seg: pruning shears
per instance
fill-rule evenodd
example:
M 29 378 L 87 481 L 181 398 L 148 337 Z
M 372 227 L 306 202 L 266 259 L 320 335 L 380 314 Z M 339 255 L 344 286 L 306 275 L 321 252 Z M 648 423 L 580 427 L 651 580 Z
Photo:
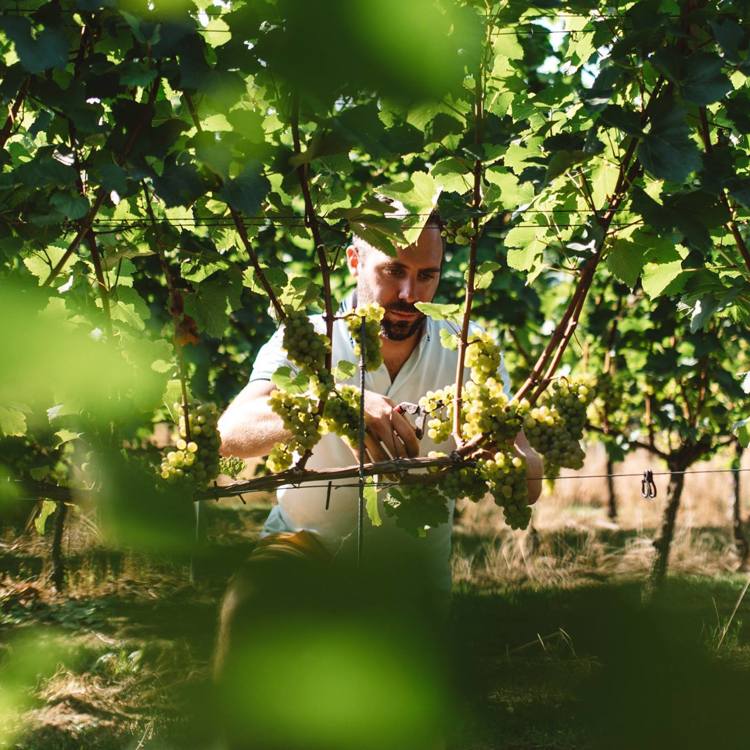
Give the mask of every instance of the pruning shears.
M 424 434 L 424 427 L 427 416 L 427 412 L 417 404 L 409 402 L 402 402 L 395 407 L 396 411 L 401 414 L 408 414 L 415 417 L 415 433 L 417 438 L 421 440 Z

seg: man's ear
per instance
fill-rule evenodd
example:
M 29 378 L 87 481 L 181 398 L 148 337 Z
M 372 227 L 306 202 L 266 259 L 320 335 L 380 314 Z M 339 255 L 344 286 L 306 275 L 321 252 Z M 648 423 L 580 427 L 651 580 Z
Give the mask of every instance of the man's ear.
M 360 263 L 360 256 L 357 248 L 353 245 L 349 245 L 346 249 L 346 255 L 347 265 L 352 276 L 357 277 Z

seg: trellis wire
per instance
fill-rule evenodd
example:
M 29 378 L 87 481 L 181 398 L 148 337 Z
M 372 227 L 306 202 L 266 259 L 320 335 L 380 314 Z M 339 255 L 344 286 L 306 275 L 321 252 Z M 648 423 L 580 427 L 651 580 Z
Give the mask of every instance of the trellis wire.
M 572 474 L 560 475 L 556 477 L 532 477 L 541 481 L 554 481 L 572 479 L 634 478 L 642 478 L 644 472 L 621 473 L 581 475 Z M 330 486 L 332 490 L 360 487 L 360 482 L 342 483 L 334 483 L 331 481 L 322 483 L 301 483 L 284 485 L 285 490 L 316 488 L 326 488 Z M 727 473 L 737 473 L 750 471 L 750 468 L 741 468 L 733 469 L 724 469 L 689 470 L 652 472 L 652 476 L 669 476 L 679 474 L 685 475 L 694 474 Z M 378 488 L 385 488 L 402 485 L 401 481 L 373 481 L 368 484 Z M 241 494 L 249 494 L 270 491 L 262 488 L 252 489 L 243 490 Z M 222 498 L 203 498 L 207 500 L 217 500 Z M 224 485 L 229 488 L 233 485 Z

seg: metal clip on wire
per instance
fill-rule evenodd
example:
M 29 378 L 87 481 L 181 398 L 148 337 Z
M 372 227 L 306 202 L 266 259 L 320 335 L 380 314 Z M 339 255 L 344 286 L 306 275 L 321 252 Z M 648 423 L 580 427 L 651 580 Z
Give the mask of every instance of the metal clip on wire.
M 655 498 L 657 495 L 657 489 L 653 478 L 653 474 L 652 470 L 646 470 L 644 472 L 641 484 L 641 491 L 642 497 L 650 500 Z

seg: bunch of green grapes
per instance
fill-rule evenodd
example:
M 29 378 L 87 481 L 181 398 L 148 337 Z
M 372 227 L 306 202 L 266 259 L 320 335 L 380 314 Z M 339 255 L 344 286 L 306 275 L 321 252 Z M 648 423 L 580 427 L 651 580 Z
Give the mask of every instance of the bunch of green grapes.
M 269 404 L 274 412 L 281 417 L 285 428 L 291 432 L 292 436 L 287 444 L 278 444 L 272 450 L 266 462 L 268 469 L 274 473 L 286 470 L 291 466 L 294 452 L 302 454 L 313 448 L 320 438 L 320 417 L 317 411 L 317 400 L 306 394 L 295 394 L 278 389 L 271 392 L 269 399 Z
M 291 361 L 304 370 L 308 370 L 313 374 L 318 375 L 324 371 L 326 354 L 330 349 L 330 343 L 325 335 L 316 332 L 312 322 L 304 312 L 288 310 L 283 335 L 283 345 Z
M 487 435 L 489 440 L 497 446 L 512 443 L 522 427 L 522 418 L 516 406 L 510 403 L 501 383 L 494 378 L 489 377 L 480 385 L 472 380 L 466 383 L 463 393 L 462 416 L 464 435 L 469 439 L 481 435 Z
M 578 380 L 561 379 L 554 381 L 551 385 L 549 393 L 549 401 L 557 410 L 564 422 L 566 430 L 571 440 L 581 440 L 585 426 L 587 408 L 593 394 L 586 384 Z
M 618 409 L 622 401 L 622 388 L 616 382 L 611 372 L 605 372 L 600 375 L 595 385 L 595 394 L 596 398 L 600 403 L 605 413 L 610 414 Z
M 494 377 L 499 370 L 501 359 L 501 350 L 490 333 L 483 331 L 478 331 L 470 334 L 467 344 L 465 360 L 466 366 L 471 369 L 471 380 L 478 384 L 482 384 L 490 377 Z
M 514 529 L 526 528 L 531 517 L 531 509 L 528 503 L 528 493 L 525 461 L 510 452 L 500 451 L 491 459 L 480 459 L 477 463 L 478 473 L 485 482 L 497 505 L 502 507 L 506 522 Z
M 545 393 L 541 405 L 527 410 L 524 419 L 524 429 L 531 445 L 545 457 L 545 474 L 549 477 L 557 476 L 560 466 L 576 470 L 582 467 L 585 454 L 579 442 L 582 437 L 585 424 L 587 408 L 592 394 L 588 386 L 582 381 L 559 380 L 554 382 L 548 392 Z
M 268 402 L 274 412 L 281 417 L 285 428 L 293 434 L 290 443 L 290 449 L 305 451 L 313 448 L 320 438 L 320 417 L 317 411 L 317 401 L 306 394 L 296 394 L 279 389 L 271 392 Z
M 355 356 L 359 357 L 361 352 L 362 336 L 362 321 L 364 320 L 365 369 L 369 371 L 378 369 L 383 361 L 381 350 L 381 342 L 380 338 L 381 324 L 384 314 L 384 308 L 376 303 L 370 303 L 359 306 L 346 317 L 346 322 L 353 340 Z
M 359 440 L 360 398 L 359 390 L 355 386 L 339 385 L 335 392 L 331 393 L 325 404 L 321 427 L 322 434 L 329 433 L 334 433 L 342 437 L 352 446 L 357 445 Z
M 482 500 L 488 492 L 488 485 L 476 468 L 469 466 L 447 472 L 439 484 L 440 491 L 447 497 L 457 499 L 466 498 L 474 502 Z
M 172 435 L 173 448 L 166 453 L 162 460 L 160 469 L 161 477 L 167 481 L 188 480 L 200 488 L 205 487 L 218 475 L 220 458 L 219 453 L 220 440 L 217 428 L 218 410 L 215 404 L 203 403 L 195 403 L 188 406 L 189 422 L 185 421 L 184 409 L 182 403 L 174 403 L 174 411 L 180 414 L 178 421 L 178 429 Z
M 436 443 L 444 442 L 451 436 L 453 415 L 453 407 L 455 391 L 455 387 L 452 385 L 436 391 L 429 391 L 419 401 L 419 405 L 429 416 L 426 424 L 428 437 Z
M 473 232 L 473 227 L 471 221 L 467 222 L 450 221 L 445 223 L 441 231 L 441 235 L 449 242 L 461 245 L 469 245 Z
M 384 501 L 383 506 L 385 513 L 390 516 L 395 517 L 396 525 L 415 536 L 425 537 L 430 529 L 447 522 L 449 518 L 448 501 L 435 485 L 414 483 L 391 487 Z

